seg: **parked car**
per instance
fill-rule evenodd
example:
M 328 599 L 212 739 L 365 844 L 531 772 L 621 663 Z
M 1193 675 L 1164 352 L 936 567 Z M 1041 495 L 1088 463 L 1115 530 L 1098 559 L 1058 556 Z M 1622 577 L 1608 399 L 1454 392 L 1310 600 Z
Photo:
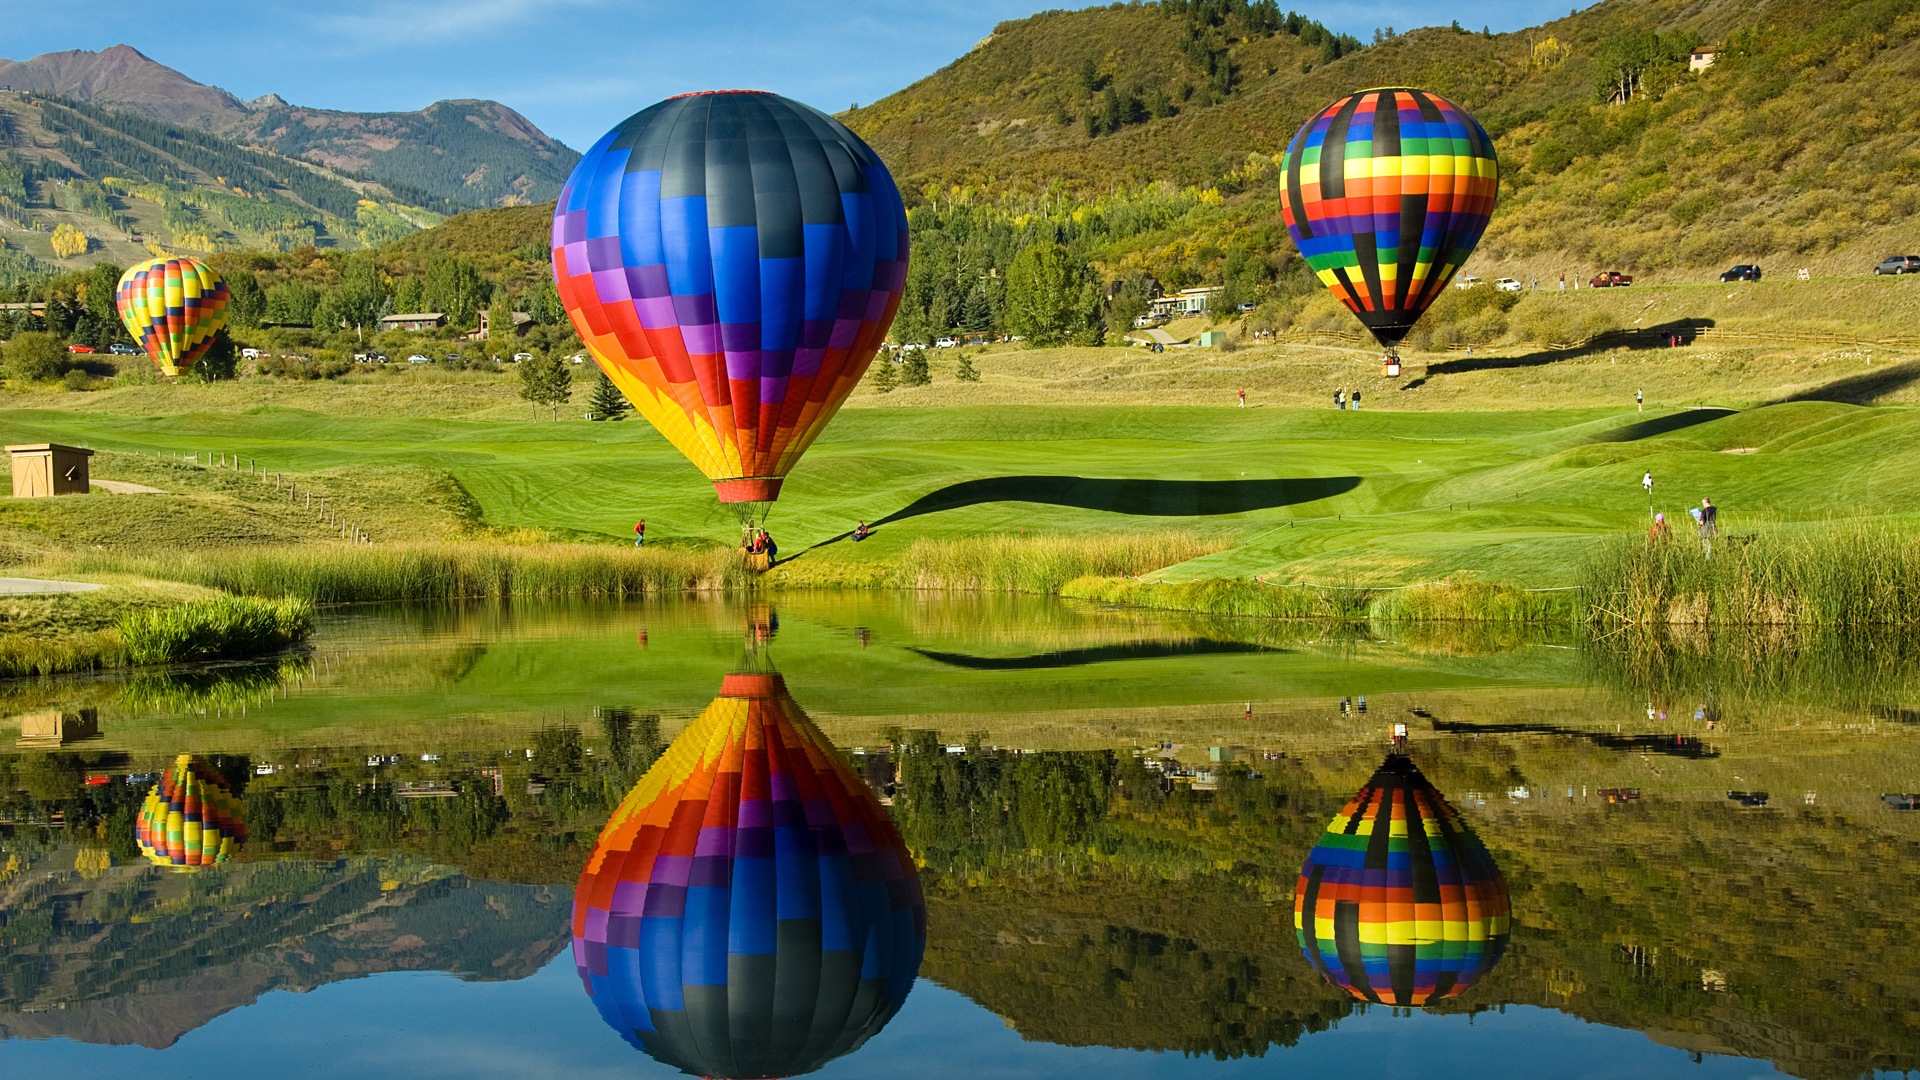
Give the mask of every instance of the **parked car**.
M 585 354 L 574 354 L 569 358 L 571 363 L 577 365 L 583 364 L 586 362 L 586 358 Z
M 1738 281 L 1760 281 L 1762 274 L 1761 266 L 1750 264 L 1738 264 L 1723 272 L 1718 279 L 1723 283 Z
M 257 359 L 262 355 L 259 349 L 251 347 L 240 349 L 240 354 L 242 358 L 250 360 Z
M 1473 275 L 1461 275 L 1453 281 L 1454 288 L 1469 289 L 1483 284 L 1483 280 Z
M 1236 306 L 1239 313 L 1249 313 L 1257 310 L 1258 304 L 1254 302 L 1242 302 Z
M 958 345 L 957 339 L 950 337 L 942 337 L 935 340 L 935 347 L 940 348 L 947 348 L 954 347 Z
M 527 352 L 518 352 L 513 355 L 512 360 L 517 363 L 532 360 L 533 358 L 532 354 Z
M 1632 276 L 1615 271 L 1603 271 L 1590 279 L 1589 286 L 1595 288 L 1621 286 L 1630 286 L 1633 282 Z
M 137 346 L 126 343 L 114 343 L 109 346 L 109 352 L 115 355 L 138 355 L 141 351 Z
M 413 354 L 407 357 L 408 364 L 426 364 L 434 362 L 430 357 L 420 354 Z
M 1889 257 L 1876 265 L 1873 272 L 1877 275 L 1915 273 L 1920 273 L 1920 256 L 1911 255 Z
M 1522 292 L 1523 286 L 1519 280 L 1508 277 L 1501 277 L 1494 282 L 1494 286 L 1497 290 L 1505 292 Z
M 78 343 L 71 343 L 66 348 L 68 352 L 74 354 L 92 354 L 96 352 L 95 348 L 89 345 Z

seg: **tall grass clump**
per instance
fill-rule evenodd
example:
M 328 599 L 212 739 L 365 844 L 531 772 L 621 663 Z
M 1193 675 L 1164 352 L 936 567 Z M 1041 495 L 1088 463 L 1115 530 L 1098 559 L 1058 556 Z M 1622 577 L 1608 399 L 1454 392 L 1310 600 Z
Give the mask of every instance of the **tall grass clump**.
M 1154 582 L 1090 576 L 1070 581 L 1059 593 L 1064 597 L 1111 604 L 1214 615 L 1306 620 L 1359 619 L 1367 617 L 1372 595 L 1368 590 L 1333 590 L 1275 585 L 1241 579 L 1205 579 L 1188 582 Z
M 1741 539 L 1722 535 L 1710 556 L 1691 538 L 1652 543 L 1638 537 L 1617 537 L 1600 545 L 1583 571 L 1587 621 L 1594 626 L 1698 625 L 1703 626 L 1910 627 L 1920 624 L 1920 549 L 1910 534 L 1868 522 L 1840 522 L 1813 529 L 1761 531 Z
M 1134 576 L 1208 554 L 1227 546 L 1227 541 L 1203 539 L 1181 531 L 1089 536 L 989 536 L 939 540 L 921 538 L 908 548 L 886 583 L 908 589 L 1056 594 L 1069 582 L 1085 576 Z
M 197 554 L 163 564 L 133 562 L 140 572 L 208 585 L 230 592 L 257 597 L 295 596 L 322 603 L 556 596 L 628 597 L 751 588 L 753 577 L 732 549 L 693 551 L 550 543 L 523 546 L 451 542 L 400 546 L 312 545 Z M 128 566 L 127 558 L 107 555 L 115 570 Z
M 113 628 L 53 636 L 38 634 L 0 634 L 0 678 L 10 678 L 88 672 L 125 665 L 126 651 L 119 632 Z
M 1471 577 L 1436 582 L 1425 582 L 1394 590 L 1382 590 L 1372 602 L 1369 613 L 1372 618 L 1398 622 L 1461 622 L 1568 623 L 1576 621 L 1581 611 L 1579 590 L 1531 590 L 1523 587 Z
M 140 665 L 257 656 L 305 639 L 313 629 L 313 603 L 303 598 L 264 599 L 234 596 L 192 602 L 168 608 L 132 612 L 123 617 L 118 630 L 130 663 Z

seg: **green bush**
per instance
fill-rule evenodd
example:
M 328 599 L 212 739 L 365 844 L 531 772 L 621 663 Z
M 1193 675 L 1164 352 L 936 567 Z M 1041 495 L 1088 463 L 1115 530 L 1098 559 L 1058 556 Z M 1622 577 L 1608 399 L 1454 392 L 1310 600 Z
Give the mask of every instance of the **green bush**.
M 4 352 L 0 354 L 10 375 L 18 379 L 33 381 L 59 378 L 67 369 L 69 361 L 63 343 L 56 335 L 44 332 L 26 332 L 17 335 L 5 344 Z

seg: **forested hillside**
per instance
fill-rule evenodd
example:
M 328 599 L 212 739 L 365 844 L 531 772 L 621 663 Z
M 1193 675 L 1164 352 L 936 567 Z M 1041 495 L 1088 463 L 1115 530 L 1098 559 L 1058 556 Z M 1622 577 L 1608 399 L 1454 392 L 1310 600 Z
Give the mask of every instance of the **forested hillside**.
M 105 257 L 130 262 L 157 246 L 172 250 L 205 252 L 234 249 L 287 250 L 312 245 L 348 247 L 383 243 L 435 223 L 458 205 L 401 186 L 371 183 L 263 150 L 247 148 L 221 136 L 75 100 L 0 91 L 0 242 L 38 257 L 86 263 Z
M 1233 299 L 1279 299 L 1312 291 L 1278 220 L 1278 165 L 1293 131 L 1321 106 L 1358 88 L 1409 84 L 1440 92 L 1474 112 L 1493 136 L 1502 160 L 1502 203 L 1470 271 L 1538 278 L 1616 267 L 1652 279 L 1696 280 L 1734 261 L 1763 260 L 1775 271 L 1804 265 L 1817 274 L 1862 273 L 1885 254 L 1919 247 L 1919 89 L 1909 75 L 1920 67 L 1920 12 L 1903 0 L 1761 0 L 1610 0 L 1530 30 L 1498 35 L 1462 25 L 1380 33 L 1378 42 L 1353 49 L 1294 15 L 1244 0 L 1183 0 L 1044 14 L 1009 23 L 945 70 L 843 118 L 890 162 L 913 209 L 914 277 L 902 318 L 910 333 L 1005 326 L 1004 283 L 1018 253 L 1046 240 L 1093 264 L 1088 276 L 1165 285 L 1226 284 Z M 1689 72 L 1688 53 L 1697 45 L 1721 46 L 1711 68 Z M 1090 328 L 1115 315 L 1090 299 L 1074 321 Z

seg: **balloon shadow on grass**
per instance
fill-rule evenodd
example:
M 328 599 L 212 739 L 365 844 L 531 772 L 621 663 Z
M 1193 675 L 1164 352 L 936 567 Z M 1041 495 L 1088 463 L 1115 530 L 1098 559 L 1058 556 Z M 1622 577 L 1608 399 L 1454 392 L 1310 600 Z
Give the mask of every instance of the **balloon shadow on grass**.
M 1630 442 L 1662 435 L 1737 414 L 1737 410 L 1715 407 L 1694 407 L 1615 428 L 1596 435 L 1591 441 L 1598 443 Z
M 1233 514 L 1317 501 L 1353 490 L 1362 482 L 1358 476 L 1202 481 L 1091 478 L 1059 475 L 1022 475 L 984 478 L 960 482 L 932 492 L 876 522 L 874 527 L 919 516 L 991 502 L 1023 502 L 1141 516 L 1207 516 Z
M 1014 475 L 962 481 L 923 495 L 910 504 L 869 524 L 870 530 L 923 515 L 996 502 L 1023 502 L 1137 516 L 1184 517 L 1226 515 L 1314 502 L 1352 491 L 1362 482 L 1359 476 L 1280 478 L 1249 480 L 1179 480 L 1092 478 L 1062 475 Z M 815 549 L 851 538 L 850 531 L 819 542 Z
M 1881 369 L 1843 378 L 1770 401 L 1768 405 L 1808 401 L 1828 402 L 1855 405 L 1870 405 L 1899 390 L 1920 381 L 1920 360 L 1888 365 Z
M 1684 318 L 1648 327 L 1599 334 L 1583 345 L 1548 349 L 1516 356 L 1471 357 L 1427 364 L 1421 376 L 1399 388 L 1403 390 L 1421 388 L 1429 379 L 1439 376 L 1481 371 L 1536 367 L 1622 348 L 1636 351 L 1690 344 L 1698 335 L 1711 329 L 1715 324 L 1714 320 L 1705 318 Z

